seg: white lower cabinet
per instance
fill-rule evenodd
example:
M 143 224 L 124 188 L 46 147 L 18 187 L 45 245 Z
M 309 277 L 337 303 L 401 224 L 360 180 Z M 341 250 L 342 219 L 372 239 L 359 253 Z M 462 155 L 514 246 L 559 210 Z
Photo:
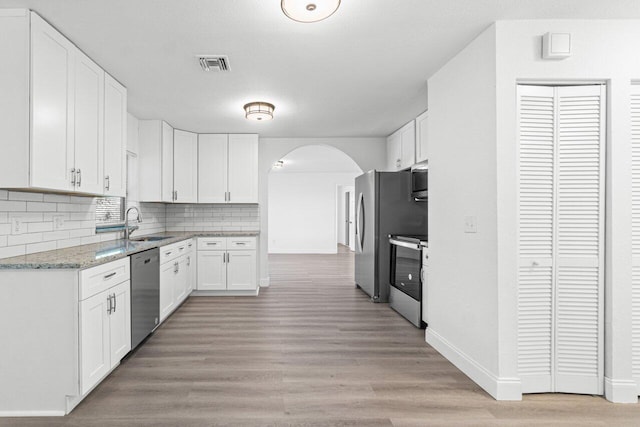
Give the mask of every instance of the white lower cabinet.
M 80 288 L 87 292 L 81 293 L 87 297 L 80 301 L 80 373 L 81 395 L 87 394 L 106 374 L 112 370 L 131 349 L 130 288 L 128 258 L 81 272 Z M 125 281 L 111 282 L 123 268 L 126 268 Z M 100 274 L 93 274 L 95 269 Z
M 195 266 L 192 261 L 193 259 L 193 240 L 188 240 L 160 248 L 161 257 L 160 274 L 160 322 L 164 321 L 190 294 L 193 286 L 194 273 L 192 270 Z
M 197 291 L 255 291 L 257 287 L 257 270 L 256 237 L 237 237 L 221 238 L 198 238 L 197 285 Z

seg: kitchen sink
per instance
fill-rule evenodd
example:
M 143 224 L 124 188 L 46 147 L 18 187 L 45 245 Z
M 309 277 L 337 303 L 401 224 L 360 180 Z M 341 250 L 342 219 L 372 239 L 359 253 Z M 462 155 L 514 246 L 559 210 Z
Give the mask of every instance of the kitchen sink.
M 143 236 L 141 237 L 134 238 L 128 239 L 132 241 L 143 242 L 153 242 L 173 238 L 173 236 Z

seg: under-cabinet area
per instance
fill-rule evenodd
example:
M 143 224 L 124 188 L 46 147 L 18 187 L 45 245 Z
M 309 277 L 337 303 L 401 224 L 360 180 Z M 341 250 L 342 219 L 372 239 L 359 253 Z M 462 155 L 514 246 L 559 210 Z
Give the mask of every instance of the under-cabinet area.
M 144 345 L 144 337 L 164 322 L 197 288 L 199 296 L 216 295 L 255 296 L 259 293 L 256 261 L 257 233 L 164 233 L 142 237 L 138 240 L 111 242 L 0 260 L 0 278 L 6 298 L 0 299 L 0 329 L 3 345 L 13 350 L 0 352 L 0 415 L 63 415 L 68 413 L 119 365 L 122 359 L 138 345 Z M 146 254 L 155 248 L 160 253 L 156 261 L 157 274 L 136 278 L 133 257 L 137 254 Z M 160 313 L 153 326 L 141 336 L 132 337 L 132 331 L 140 332 L 131 322 L 141 317 L 140 309 Z M 132 302 L 132 297 L 139 298 L 139 285 L 133 282 L 146 280 L 144 292 L 155 292 L 159 295 L 153 308 Z M 223 284 L 211 287 L 212 271 L 217 273 Z M 219 259 L 207 257 L 212 252 L 219 253 Z M 138 262 L 149 263 L 153 257 L 145 257 Z M 214 250 L 208 249 L 214 242 L 220 245 Z M 5 325 L 19 325 L 21 328 L 10 328 Z

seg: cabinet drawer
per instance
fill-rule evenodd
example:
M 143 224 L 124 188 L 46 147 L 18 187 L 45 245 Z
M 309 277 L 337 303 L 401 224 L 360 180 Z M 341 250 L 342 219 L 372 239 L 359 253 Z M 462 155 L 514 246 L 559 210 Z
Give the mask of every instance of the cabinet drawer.
M 253 237 L 228 237 L 227 248 L 229 250 L 239 250 L 256 249 L 256 239 Z
M 180 256 L 186 254 L 188 251 L 188 246 L 189 240 L 191 239 L 171 244 L 160 248 L 160 263 L 161 265 L 174 260 Z
M 224 237 L 207 237 L 205 238 L 198 238 L 197 249 L 200 250 L 227 250 L 227 239 Z
M 187 249 L 186 248 L 186 253 L 192 253 L 195 249 L 195 244 L 193 239 L 189 239 L 191 240 L 186 241 Z
M 115 261 L 95 267 L 80 271 L 80 300 L 84 300 L 109 288 L 130 279 L 130 261 L 128 256 L 119 260 Z

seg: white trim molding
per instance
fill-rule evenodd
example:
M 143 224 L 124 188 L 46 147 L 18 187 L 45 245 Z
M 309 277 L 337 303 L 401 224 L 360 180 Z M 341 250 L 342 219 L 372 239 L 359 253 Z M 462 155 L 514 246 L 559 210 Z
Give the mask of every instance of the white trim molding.
M 605 398 L 609 401 L 615 403 L 631 403 L 638 404 L 638 396 L 640 392 L 640 388 L 637 382 L 633 380 L 616 380 L 605 376 L 604 386 L 605 390 Z
M 522 400 L 521 383 L 520 378 L 501 378 L 496 376 L 472 358 L 446 340 L 446 339 L 428 327 L 425 334 L 426 342 L 430 345 L 446 358 L 471 379 L 481 387 L 496 400 L 506 400 L 517 401 Z
M 60 416 L 61 417 L 66 415 L 64 411 L 51 410 L 49 411 L 31 411 L 28 410 L 24 411 L 0 411 L 0 418 L 11 417 L 56 417 Z

